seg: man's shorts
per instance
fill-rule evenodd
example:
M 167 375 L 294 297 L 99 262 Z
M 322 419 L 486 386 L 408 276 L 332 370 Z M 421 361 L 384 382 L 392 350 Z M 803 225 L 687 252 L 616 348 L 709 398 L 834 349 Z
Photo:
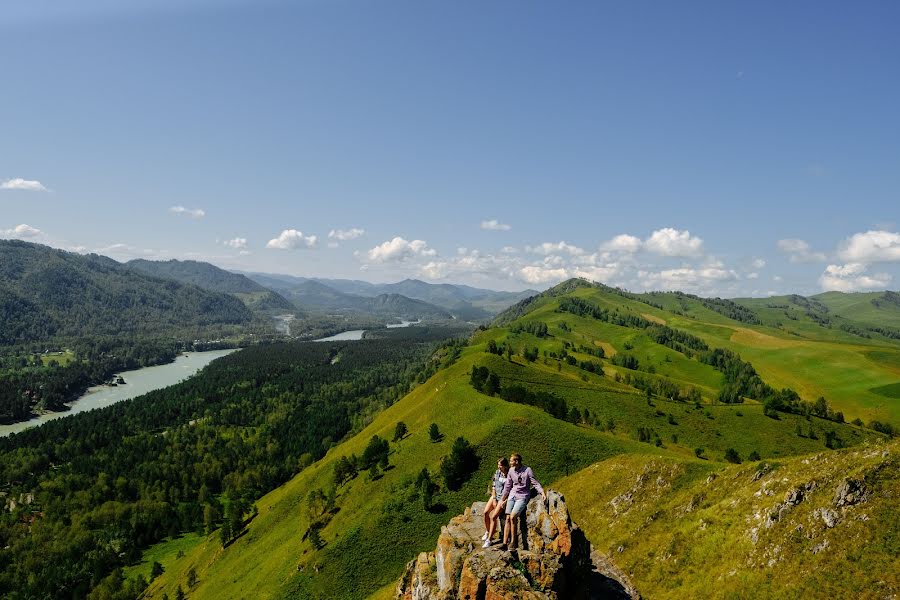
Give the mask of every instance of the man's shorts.
M 516 516 L 520 515 L 524 510 L 528 502 L 528 498 L 517 498 L 511 497 L 507 499 L 506 513 L 507 515 Z

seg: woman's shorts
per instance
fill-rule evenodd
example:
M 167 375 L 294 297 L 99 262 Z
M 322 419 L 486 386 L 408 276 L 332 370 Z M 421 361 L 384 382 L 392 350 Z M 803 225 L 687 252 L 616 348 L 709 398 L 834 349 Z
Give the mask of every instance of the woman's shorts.
M 528 502 L 528 498 L 517 498 L 509 497 L 507 500 L 506 513 L 507 515 L 516 516 L 520 515 L 524 510 Z

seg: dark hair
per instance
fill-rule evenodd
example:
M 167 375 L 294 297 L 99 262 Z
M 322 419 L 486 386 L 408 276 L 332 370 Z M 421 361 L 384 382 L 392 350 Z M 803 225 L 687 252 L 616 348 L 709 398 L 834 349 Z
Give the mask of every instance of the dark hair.
M 522 459 L 521 455 L 517 453 L 513 453 L 510 458 L 514 458 L 512 457 L 516 457 L 521 465 Z
M 509 468 L 509 464 L 508 459 L 504 456 L 498 456 L 498 461 L 501 467 Z

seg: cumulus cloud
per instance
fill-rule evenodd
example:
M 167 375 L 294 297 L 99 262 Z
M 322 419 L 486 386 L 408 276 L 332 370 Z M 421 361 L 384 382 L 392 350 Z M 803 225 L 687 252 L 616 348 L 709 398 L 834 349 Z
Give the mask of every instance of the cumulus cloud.
M 574 256 L 586 254 L 584 250 L 576 246 L 569 244 L 564 241 L 561 241 L 556 243 L 545 242 L 537 246 L 527 246 L 526 251 L 537 254 L 549 255 L 559 253 L 565 253 Z
M 487 230 L 498 231 L 507 231 L 511 230 L 511 226 L 507 224 L 500 223 L 497 219 L 492 219 L 488 220 L 483 220 L 480 225 L 481 229 Z
M 37 191 L 42 192 L 49 191 L 40 181 L 34 180 L 28 180 L 21 178 L 14 178 L 0 182 L 0 189 L 5 190 Z
M 328 234 L 328 238 L 333 240 L 344 241 L 352 240 L 360 237 L 365 234 L 365 230 L 361 228 L 351 228 L 349 229 L 332 229 Z
M 643 242 L 637 237 L 626 234 L 620 234 L 602 244 L 600 249 L 611 252 L 617 252 L 636 253 L 642 248 Z
M 691 235 L 688 230 L 677 230 L 673 228 L 663 228 L 653 232 L 643 243 L 644 250 L 663 256 L 674 257 L 694 257 L 702 254 L 703 239 Z
M 751 264 L 754 269 L 761 269 L 765 267 L 767 263 L 764 259 L 758 258 L 756 258 L 752 260 Z
M 825 254 L 820 252 L 813 252 L 808 242 L 801 239 L 790 238 L 778 240 L 777 247 L 784 253 L 789 254 L 789 260 L 794 263 L 822 262 L 826 260 Z
M 191 209 L 179 205 L 170 207 L 169 212 L 178 215 L 182 215 L 191 217 L 196 219 L 203 218 L 206 214 L 204 210 L 199 208 Z
M 309 248 L 315 248 L 317 241 L 317 236 L 313 235 L 305 236 L 302 232 L 295 229 L 285 229 L 280 233 L 278 237 L 272 239 L 267 242 L 266 247 L 271 249 L 290 250 Z
M 429 279 L 441 279 L 445 277 L 449 274 L 451 266 L 445 261 L 430 261 L 421 267 L 420 272 L 422 275 Z
M 409 241 L 399 236 L 392 239 L 370 249 L 367 254 L 369 260 L 380 263 L 387 262 L 401 262 L 406 261 L 415 257 L 432 257 L 438 255 L 434 249 L 429 248 L 426 242 L 422 240 L 415 240 Z
M 246 238 L 238 237 L 228 240 L 224 241 L 223 244 L 234 249 L 240 250 L 244 250 L 248 247 L 248 242 Z
M 37 237 L 43 233 L 40 230 L 32 227 L 26 224 L 20 224 L 11 229 L 2 230 L 2 234 L 8 238 L 25 239 Z
M 900 233 L 881 230 L 871 230 L 866 232 L 855 234 L 845 240 L 840 246 L 838 254 L 842 260 L 854 263 L 895 262 L 900 261 Z
M 639 271 L 638 276 L 646 289 L 681 290 L 702 290 L 709 289 L 712 284 L 720 284 L 724 282 L 734 281 L 739 278 L 733 270 L 716 267 L 693 268 L 687 267 L 669 269 L 656 272 L 644 271 Z
M 859 263 L 848 263 L 843 265 L 829 264 L 820 278 L 819 283 L 824 291 L 838 291 L 847 292 L 886 288 L 892 279 L 890 275 L 883 273 L 870 275 L 866 274 L 867 269 L 866 265 Z
M 535 285 L 554 283 L 561 281 L 569 277 L 569 271 L 563 268 L 551 268 L 539 265 L 530 265 L 519 268 L 518 272 L 519 278 L 527 283 Z

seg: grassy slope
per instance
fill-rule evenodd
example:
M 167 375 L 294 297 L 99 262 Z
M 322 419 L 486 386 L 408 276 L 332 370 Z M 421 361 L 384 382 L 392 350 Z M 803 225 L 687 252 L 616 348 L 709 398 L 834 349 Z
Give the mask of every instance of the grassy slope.
M 566 474 L 560 456 L 563 449 L 572 454 L 571 470 L 616 454 L 648 452 L 651 446 L 559 421 L 536 409 L 512 404 L 476 393 L 468 384 L 468 373 L 474 361 L 485 353 L 471 347 L 456 365 L 441 372 L 380 415 L 358 435 L 332 449 L 326 457 L 256 503 L 260 511 L 244 536 L 223 551 L 215 533 L 172 567 L 148 589 L 148 597 L 160 597 L 164 592 L 173 598 L 176 584 L 186 588 L 186 573 L 193 565 L 201 581 L 191 593 L 192 598 L 309 596 L 336 597 L 363 597 L 395 582 L 407 561 L 433 546 L 441 525 L 472 501 L 483 498 L 495 456 L 518 450 L 546 484 Z M 380 480 L 368 482 L 364 473 L 340 488 L 336 504 L 341 508 L 321 534 L 327 545 L 318 553 L 302 538 L 308 526 L 305 498 L 310 489 L 327 487 L 336 459 L 342 455 L 360 454 L 373 434 L 390 438 L 397 420 L 408 424 L 411 434 L 392 447 L 391 468 Z M 424 466 L 435 472 L 457 435 L 463 435 L 478 447 L 483 463 L 479 473 L 457 493 L 441 493 L 435 500 L 447 506 L 445 511 L 433 514 L 422 510 L 420 500 L 387 509 L 388 518 L 382 518 L 385 502 L 405 496 L 400 482 L 414 476 Z M 427 429 L 435 421 L 447 438 L 435 445 L 428 440 Z
M 883 301 L 879 307 L 871 301 L 883 299 L 885 292 L 853 293 L 827 292 L 813 297 L 827 306 L 832 313 L 856 321 L 874 325 L 884 325 L 900 329 L 900 307 Z
M 574 294 L 611 309 L 617 308 L 663 320 L 670 327 L 683 330 L 703 338 L 710 346 L 727 348 L 740 354 L 743 359 L 751 362 L 766 382 L 775 387 L 791 387 L 809 401 L 823 396 L 850 420 L 858 416 L 864 420 L 877 419 L 900 424 L 900 404 L 872 389 L 898 382 L 900 376 L 900 344 L 882 340 L 860 338 L 843 331 L 821 327 L 809 320 L 788 323 L 793 329 L 785 330 L 763 325 L 749 325 L 729 319 L 704 307 L 694 300 L 679 299 L 672 295 L 653 295 L 650 299 L 670 310 L 663 310 L 595 288 L 580 288 Z M 677 360 L 678 354 L 650 342 L 643 347 L 634 341 L 643 337 L 638 330 L 630 330 L 594 321 L 593 329 L 602 341 L 608 341 L 621 352 L 622 342 L 629 341 L 636 346 L 631 353 L 650 362 L 662 373 L 668 372 L 673 379 L 709 385 L 715 375 L 696 372 L 706 367 L 693 361 Z M 555 299 L 550 299 L 525 318 L 549 321 L 554 317 L 572 324 L 578 319 L 574 315 L 554 313 Z M 588 320 L 577 321 L 576 332 L 585 334 Z M 665 353 L 671 353 L 673 363 L 664 363 Z M 680 310 L 684 315 L 672 314 L 671 309 Z
M 618 456 L 583 470 L 559 483 L 576 520 L 596 547 L 610 555 L 631 577 L 645 598 L 693 598 L 714 595 L 721 598 L 890 597 L 900 591 L 900 461 L 900 443 L 881 444 L 771 462 L 772 470 L 754 481 L 759 465 L 721 466 L 649 456 Z M 874 495 L 866 502 L 846 509 L 837 525 L 829 530 L 817 509 L 834 507 L 833 494 L 845 476 L 865 480 Z M 764 521 L 789 490 L 815 481 L 815 488 L 779 521 L 767 528 Z
M 482 498 L 495 454 L 520 450 L 546 485 L 599 460 L 598 465 L 556 483 L 569 495 L 574 517 L 601 549 L 623 548 L 622 563 L 649 596 L 664 595 L 674 581 L 686 590 L 702 590 L 709 563 L 729 565 L 715 568 L 722 577 L 744 564 L 754 567 L 731 578 L 725 587 L 740 597 L 741 582 L 758 586 L 774 572 L 787 581 L 799 574 L 818 581 L 806 571 L 810 560 L 831 561 L 826 555 L 800 556 L 759 575 L 758 553 L 743 554 L 747 503 L 757 501 L 747 487 L 753 466 L 724 466 L 720 461 L 725 448 L 734 447 L 743 458 L 754 449 L 765 459 L 777 458 L 789 483 L 827 465 L 829 486 L 840 470 L 852 471 L 872 462 L 855 451 L 825 452 L 807 469 L 802 460 L 783 457 L 822 451 L 824 431 L 832 428 L 846 444 L 879 444 L 884 438 L 865 429 L 787 415 L 776 421 L 763 416 L 759 405 L 724 406 L 704 404 L 701 408 L 654 398 L 652 407 L 641 394 L 611 379 L 617 369 L 604 360 L 605 378 L 542 357 L 528 365 L 518 356 L 511 362 L 483 351 L 489 339 L 556 352 L 565 339 L 577 345 L 602 345 L 611 354 L 632 343 L 632 352 L 681 384 L 698 386 L 707 402 L 717 391 L 721 377 L 716 371 L 642 338 L 642 333 L 554 311 L 554 299 L 546 299 L 522 319 L 548 322 L 551 337 L 540 339 L 498 327 L 478 334 L 457 365 L 442 371 L 378 417 L 364 431 L 334 448 L 326 457 L 256 503 L 260 511 L 245 535 L 224 551 L 215 533 L 170 567 L 148 590 L 148 597 L 173 596 L 177 583 L 186 588 L 186 572 L 194 566 L 201 580 L 190 597 L 388 597 L 406 562 L 420 551 L 432 548 L 441 525 L 473 500 Z M 689 316 L 676 315 L 596 289 L 579 289 L 573 293 L 610 306 L 623 306 L 701 336 L 712 345 L 730 347 L 750 359 L 768 381 L 767 367 L 748 355 L 766 345 L 797 341 L 791 334 L 765 327 L 746 327 L 702 307 L 690 306 Z M 336 458 L 352 453 L 360 455 L 373 434 L 390 438 L 397 420 L 408 424 L 411 434 L 392 446 L 391 469 L 375 482 L 363 474 L 340 488 L 337 499 L 338 511 L 322 533 L 327 546 L 317 552 L 302 537 L 309 524 L 304 497 L 312 489 L 327 488 Z M 488 365 L 507 385 L 514 380 L 532 389 L 549 389 L 583 411 L 586 407 L 601 423 L 616 422 L 611 434 L 558 421 L 537 410 L 473 392 L 467 377 L 473 365 Z M 463 435 L 477 446 L 483 462 L 480 471 L 460 492 L 438 494 L 446 511 L 426 513 L 404 485 L 425 465 L 434 473 L 456 435 Z M 638 492 L 640 508 L 621 518 L 608 516 L 608 501 L 635 482 L 645 470 L 663 483 Z M 663 448 L 632 441 L 638 425 L 658 432 Z M 880 548 L 892 548 L 896 540 L 879 538 L 873 522 L 863 537 Z M 880 508 L 867 514 L 879 523 L 896 524 L 896 515 Z M 447 438 L 435 445 L 427 437 L 429 423 L 436 422 Z M 859 559 L 860 544 L 840 548 L 840 556 Z M 838 356 L 854 355 L 855 347 L 831 342 Z M 785 482 L 772 480 L 776 496 L 764 498 L 771 504 L 780 499 Z M 697 495 L 700 508 L 683 514 L 674 507 L 688 504 Z M 703 446 L 712 461 L 696 460 L 692 448 Z M 705 481 L 711 471 L 719 474 L 708 491 Z M 722 543 L 729 543 L 726 561 L 719 558 Z M 817 348 L 829 342 L 800 340 Z M 564 321 L 575 331 L 561 331 L 559 322 Z M 811 426 L 819 439 L 804 436 Z M 709 525 L 700 530 L 699 512 Z M 732 341 L 735 333 L 750 341 Z M 884 552 L 879 549 L 875 561 L 883 561 Z M 781 543 L 782 561 L 789 547 Z M 767 531 L 761 540 L 775 540 Z M 799 423 L 804 437 L 795 435 Z M 566 466 L 563 454 L 573 457 Z

